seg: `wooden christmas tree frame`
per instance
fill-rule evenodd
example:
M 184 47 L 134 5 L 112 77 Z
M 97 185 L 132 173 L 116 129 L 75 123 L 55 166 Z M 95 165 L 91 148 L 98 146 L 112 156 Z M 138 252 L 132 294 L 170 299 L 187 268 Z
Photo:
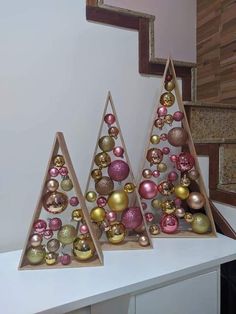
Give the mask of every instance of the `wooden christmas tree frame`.
M 40 194 L 32 220 L 24 247 L 19 265 L 19 269 L 23 270 L 26 269 L 45 269 L 69 267 L 98 266 L 103 264 L 103 256 L 99 242 L 94 234 L 95 231 L 91 223 L 86 204 L 71 161 L 63 133 L 59 132 L 56 134 L 52 150 L 47 167 Z M 48 222 L 55 217 L 61 218 L 62 215 L 63 223 L 60 229 L 53 231 L 53 237 L 55 240 L 58 236 L 58 233 L 65 224 L 73 225 L 77 234 L 76 236 L 89 237 L 89 241 L 92 241 L 94 254 L 91 258 L 82 260 L 75 258 L 71 252 L 73 243 L 63 246 L 60 242 L 60 247 L 56 253 L 56 261 L 51 263 L 46 263 L 45 261 L 46 255 L 40 263 L 32 264 L 28 261 L 27 254 L 27 250 L 32 248 L 32 246 L 37 248 L 37 243 L 32 242 L 32 237 L 35 233 L 35 223 L 40 219 L 48 220 Z M 67 169 L 66 178 L 70 178 L 71 182 L 73 185 L 70 193 L 73 193 L 73 198 L 78 200 L 79 204 L 71 206 L 71 202 L 68 202 L 68 206 L 61 214 L 48 213 L 43 206 L 43 200 L 48 190 L 47 182 L 53 178 L 50 173 L 50 169 L 55 168 L 54 159 L 59 153 L 64 159 L 64 163 L 63 170 Z M 71 259 L 70 263 L 61 264 L 58 254 L 59 251 L 63 256 L 65 248 L 70 249 L 67 253 Z M 45 231 L 41 232 L 42 241 L 40 245 L 48 254 L 47 247 L 47 240 L 45 240 Z M 79 208 L 81 219 L 75 219 L 72 223 L 72 213 L 71 211 L 76 209 Z M 81 222 L 82 220 L 85 225 L 85 231 L 82 236 L 79 231 Z M 60 191 L 60 186 L 54 191 L 56 192 Z M 54 180 L 57 176 L 53 175 Z M 61 193 L 66 194 L 65 190 Z M 88 254 L 85 251 L 84 254 Z
M 98 219 L 99 220 L 98 224 L 102 230 L 102 234 L 100 240 L 101 246 L 103 250 L 119 250 L 142 249 L 152 248 L 152 241 L 147 226 L 137 190 L 136 185 L 127 151 L 116 112 L 110 91 L 108 92 L 99 132 L 91 165 L 90 172 L 87 183 L 85 196 L 88 210 L 89 210 L 92 221 L 94 221 L 94 208 L 102 208 L 102 214 L 106 212 L 106 216 Z M 110 178 L 109 169 L 113 162 L 124 163 L 129 167 L 129 174 L 119 182 L 116 180 Z M 112 147 L 106 152 L 109 156 L 110 161 L 104 167 L 96 165 L 96 160 L 99 154 L 103 154 L 104 150 L 99 146 L 100 141 L 107 138 L 109 142 L 112 141 L 114 149 Z M 123 194 L 127 195 L 128 199 L 127 209 L 123 207 L 120 212 L 115 211 L 113 207 L 109 203 L 113 196 L 118 191 L 122 191 Z M 126 237 L 120 242 L 114 243 L 112 238 L 110 242 L 109 229 L 110 231 L 115 223 L 122 224 L 125 228 Z M 109 192 L 107 191 L 103 194 L 98 186 L 105 176 L 109 183 L 113 181 L 114 186 Z M 105 122 L 106 116 L 111 114 L 114 118 L 114 122 L 110 124 Z M 129 209 L 135 207 L 138 212 L 134 213 L 134 218 L 132 221 Z M 117 149 L 117 146 L 124 150 L 122 156 L 113 152 Z M 113 134 L 109 130 L 113 128 L 118 129 L 118 134 Z M 94 178 L 93 175 L 94 171 L 100 172 L 99 178 Z M 126 212 L 129 222 L 125 221 L 124 212 Z M 98 205 L 101 199 L 105 201 L 103 205 Z M 115 218 L 109 216 L 115 214 Z M 139 220 L 140 225 L 136 226 L 136 225 Z M 96 197 L 91 199 L 91 195 Z M 128 223 L 132 224 L 133 229 Z M 129 192 L 126 191 L 128 187 Z
M 153 224 L 159 228 L 159 232 L 153 234 L 150 230 L 152 237 L 216 237 L 216 232 L 214 222 L 208 198 L 204 184 L 188 122 L 180 93 L 172 59 L 168 59 L 166 65 L 161 86 L 160 98 L 155 106 L 150 127 L 148 134 L 147 146 L 145 150 L 139 177 L 139 191 L 141 198 L 144 196 L 143 201 L 147 207 L 145 212 L 150 212 L 153 219 L 149 219 L 149 229 Z M 187 171 L 178 171 L 175 167 L 176 159 L 182 152 L 188 152 L 194 159 L 195 164 L 192 169 L 198 173 L 198 177 L 190 180 L 187 176 Z M 174 231 L 170 228 L 168 233 L 168 227 L 164 230 L 161 226 L 160 222 L 164 214 L 168 214 L 177 217 L 179 224 L 178 228 Z M 197 217 L 197 212 L 207 215 L 208 219 L 200 215 L 209 226 L 203 233 L 204 227 L 201 231 L 198 225 L 198 233 L 193 232 L 193 217 Z M 169 132 L 173 126 L 172 122 L 177 129 L 182 129 L 186 130 L 179 135 L 187 136 L 184 145 L 176 145 L 179 140 L 176 136 L 174 146 L 173 139 L 169 138 Z M 156 184 L 158 191 L 156 195 L 145 199 L 144 182 L 147 178 Z M 199 197 L 197 201 L 204 199 L 204 205 L 198 210 L 189 207 L 187 202 L 188 198 L 184 194 L 193 196 L 192 192 L 195 193 L 194 198 Z M 162 155 L 156 164 L 157 170 L 154 176 L 153 165 L 150 161 L 150 157 L 153 149 L 161 150 Z M 168 91 L 170 95 L 174 91 L 175 100 L 171 99 L 172 103 L 161 106 L 161 97 Z M 168 175 L 169 169 L 168 164 L 180 178 L 170 181 Z M 168 86 L 166 79 L 169 76 L 172 86 L 168 89 L 164 90 L 164 86 Z M 182 205 L 178 204 L 179 200 L 175 202 L 174 197 L 178 198 L 179 193 L 182 197 Z M 174 110 L 180 112 L 179 117 L 175 120 L 173 117 Z M 184 188 L 178 186 L 186 184 Z M 164 133 L 168 129 L 168 134 Z M 176 175 L 172 173 L 172 178 Z M 169 140 L 173 143 L 168 144 Z M 167 188 L 166 192 L 163 187 Z M 178 106 L 176 110 L 176 102 Z M 175 153 L 175 157 L 171 155 Z

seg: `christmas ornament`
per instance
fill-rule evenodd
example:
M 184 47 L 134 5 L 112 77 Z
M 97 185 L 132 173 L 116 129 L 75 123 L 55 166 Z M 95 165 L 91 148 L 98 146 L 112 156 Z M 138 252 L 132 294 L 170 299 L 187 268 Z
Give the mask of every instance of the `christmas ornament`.
M 173 115 L 173 119 L 176 121 L 181 121 L 184 117 L 184 113 L 180 111 L 176 111 Z
M 111 127 L 108 129 L 108 133 L 112 138 L 113 136 L 116 140 L 119 133 L 119 129 L 116 127 Z
M 167 114 L 167 108 L 163 106 L 159 107 L 158 106 L 157 113 L 159 117 L 164 116 Z
M 168 181 L 165 181 L 161 182 L 158 186 L 158 190 L 162 195 L 167 196 L 171 195 L 174 191 L 174 187 L 172 183 Z
M 196 213 L 194 214 L 193 215 L 193 220 L 191 224 L 191 225 L 193 232 L 200 234 L 202 234 L 207 233 L 210 229 L 211 223 L 210 225 L 210 220 L 205 214 L 201 213 Z
M 77 231 L 74 226 L 67 224 L 68 225 L 63 225 L 59 231 L 58 231 L 57 235 L 57 239 L 64 245 L 71 244 L 75 239 L 77 235 Z
M 157 170 L 162 173 L 166 171 L 167 169 L 167 165 L 164 163 L 162 162 L 157 165 Z
M 163 146 L 162 151 L 164 155 L 168 155 L 170 152 L 170 148 L 168 147 L 164 147 Z
M 89 230 L 86 224 L 82 224 L 81 226 L 80 224 L 79 230 L 81 234 L 86 234 L 90 231 Z
M 183 218 L 185 216 L 185 212 L 184 208 L 180 207 L 178 207 L 177 209 L 176 207 L 174 214 L 179 218 Z
M 127 193 L 133 193 L 135 189 L 135 185 L 131 182 L 127 183 L 124 185 L 124 191 Z
M 60 185 L 62 189 L 62 190 L 67 191 L 68 191 L 72 190 L 73 186 L 73 184 L 70 178 L 68 177 L 64 177 L 60 184 Z
M 155 236 L 156 235 L 160 234 L 160 229 L 157 224 L 152 224 L 149 228 L 149 230 L 150 234 Z
M 168 138 L 168 137 L 166 133 L 162 133 L 160 136 L 160 137 L 162 141 L 166 141 Z
M 165 89 L 170 92 L 175 88 L 175 84 L 173 80 L 166 82 L 165 85 Z
M 97 194 L 93 191 L 90 191 L 86 193 L 86 200 L 90 202 L 95 202 L 97 198 Z
M 117 146 L 113 148 L 113 153 L 116 157 L 120 157 L 123 158 L 124 156 L 123 157 L 124 153 L 124 149 L 120 146 Z
M 159 164 L 161 162 L 163 158 L 163 154 L 161 150 L 156 148 L 150 148 L 147 152 L 146 158 L 150 163 L 151 164 Z
M 205 198 L 204 197 L 201 193 L 197 192 L 191 192 L 189 195 L 188 200 L 187 198 L 187 203 L 190 208 L 196 210 L 200 209 L 204 206 L 205 202 Z
M 154 178 L 158 178 L 160 175 L 160 171 L 156 170 L 155 169 L 152 173 L 152 175 Z M 159 167 L 161 164 L 158 165 L 158 166 Z
M 62 167 L 65 163 L 64 157 L 62 155 L 59 155 L 55 156 L 55 157 L 53 161 L 54 166 L 58 167 Z
M 82 209 L 76 209 L 72 211 L 72 220 L 77 221 L 77 222 L 82 220 L 83 218 L 83 216 Z
M 114 115 L 110 113 L 109 113 L 105 115 L 104 120 L 108 125 L 113 125 L 111 124 L 115 123 L 116 120 Z
M 170 214 L 166 214 L 165 216 L 164 214 L 160 221 L 160 225 L 162 232 L 169 234 L 175 233 L 177 231 L 179 223 L 177 217 L 174 215 Z
M 171 171 L 168 175 L 168 180 L 172 182 L 177 180 L 178 179 L 178 175 L 175 171 Z
M 43 237 L 46 239 L 51 239 L 53 235 L 53 231 L 50 229 L 46 229 L 43 234 Z
M 26 252 L 26 257 L 30 265 L 35 265 L 39 264 L 44 260 L 46 252 L 45 249 L 41 246 L 37 246 L 39 247 L 29 247 Z
M 77 206 L 79 203 L 79 201 L 77 197 L 75 196 L 74 196 L 70 198 L 69 202 L 71 206 Z
M 168 133 L 168 141 L 172 146 L 179 147 L 185 145 L 187 141 L 188 137 L 188 135 L 186 131 L 181 127 L 173 127 Z
M 151 178 L 152 177 L 152 173 L 151 169 L 144 169 L 142 173 L 142 176 L 147 179 Z
M 157 185 L 152 181 L 150 180 L 145 180 L 140 183 L 139 189 L 139 193 L 142 198 L 147 199 L 151 199 L 155 197 L 157 195 L 158 191 Z
M 47 242 L 47 246 L 46 246 L 48 251 L 51 252 L 56 252 L 58 251 L 60 247 L 60 242 L 56 239 L 54 238 L 52 239 Z
M 199 172 L 197 170 L 193 169 L 189 171 L 188 174 L 187 174 L 190 179 L 195 181 L 196 180 L 199 178 Z
M 173 121 L 173 116 L 171 114 L 167 114 L 164 118 L 164 122 L 170 125 L 172 125 Z
M 128 177 L 129 173 L 129 167 L 127 163 L 125 161 L 121 160 L 115 160 L 113 161 L 112 161 L 108 168 L 108 174 L 112 180 L 116 181 L 120 181 L 119 182 L 124 180 Z
M 94 169 L 93 171 L 92 169 L 91 175 L 94 180 L 98 180 L 102 178 L 102 171 L 99 169 Z
M 98 167 L 105 168 L 111 163 L 111 159 L 108 153 L 104 152 L 100 152 L 102 153 L 98 153 L 95 157 L 94 162 L 95 160 L 95 163 Z
M 160 118 L 159 118 L 155 120 L 154 125 L 156 128 L 162 129 L 164 125 L 164 119 Z
M 185 187 L 188 187 L 189 186 L 191 182 L 189 178 L 185 175 L 180 179 L 180 184 Z
M 100 239 L 102 235 L 102 231 L 100 227 L 97 223 L 93 222 L 92 225 L 93 230 L 94 234 L 97 239 Z
M 68 175 L 68 171 L 67 167 L 64 166 L 60 168 L 59 171 L 60 175 L 63 176 L 67 176 Z
M 192 223 L 193 221 L 193 215 L 191 213 L 187 212 L 186 212 L 184 216 L 185 221 L 188 223 Z
M 100 207 L 95 207 L 91 210 L 90 214 L 90 218 L 91 216 L 92 221 L 96 222 L 100 222 L 104 220 L 106 216 L 106 213 L 104 208 Z
M 139 234 L 143 234 L 141 233 L 145 232 L 146 229 L 144 223 L 141 224 L 141 225 L 134 229 L 135 232 Z
M 69 254 L 62 254 L 64 255 L 60 256 L 60 263 L 63 265 L 69 265 L 71 262 L 71 258 Z
M 184 200 L 188 198 L 189 196 L 189 189 L 186 187 L 181 186 L 183 185 L 176 185 L 174 189 L 174 194 L 175 192 L 176 196 L 182 200 Z
M 160 208 L 162 203 L 161 202 L 159 199 L 153 199 L 151 202 L 152 207 L 155 209 L 159 209 Z
M 162 202 L 162 208 L 163 212 L 165 212 L 167 214 L 171 214 L 175 212 L 176 208 L 173 200 L 166 200 Z
M 98 207 L 104 207 L 107 203 L 107 199 L 104 197 L 100 197 L 97 199 L 97 203 Z
M 144 235 L 140 235 L 138 239 L 139 244 L 144 247 L 148 246 L 150 244 L 149 241 L 148 237 Z
M 57 168 L 53 167 L 49 169 L 49 174 L 51 177 L 55 177 L 58 176 L 59 172 L 59 170 Z
M 126 234 L 125 226 L 122 223 L 118 222 L 113 222 L 110 227 L 109 229 L 106 233 L 107 238 L 110 243 L 114 244 L 118 244 L 124 241 Z
M 159 144 L 160 140 L 160 137 L 157 135 L 153 135 L 150 137 L 150 141 L 153 145 L 158 144 Z
M 98 144 L 100 148 L 103 152 L 108 152 L 112 151 L 115 145 L 115 143 L 114 139 L 110 136 L 104 136 L 99 139 Z
M 37 233 L 42 234 L 45 230 L 47 228 L 47 224 L 45 220 L 41 219 L 37 219 L 34 223 L 33 226 L 33 230 Z
M 173 78 L 173 76 L 169 73 L 166 75 L 165 82 L 170 82 Z
M 175 96 L 170 92 L 166 92 L 162 94 L 160 98 L 160 101 L 161 105 L 165 106 L 166 107 L 170 107 L 174 104 L 175 100 Z
M 45 261 L 47 265 L 53 265 L 57 262 L 57 258 L 59 256 L 54 252 L 50 252 L 46 253 L 45 257 Z
M 145 218 L 148 223 L 152 222 L 154 220 L 154 216 L 153 213 L 149 212 L 148 212 L 146 213 L 145 214 Z
M 61 228 L 62 224 L 62 222 L 60 218 L 54 217 L 56 218 L 49 219 L 49 229 L 51 229 L 53 231 L 57 231 Z
M 128 203 L 129 201 L 127 193 L 122 190 L 116 190 L 112 192 L 108 198 L 108 205 L 110 208 L 112 210 L 116 212 L 120 212 L 124 210 L 124 209 L 128 207 Z
M 52 179 L 48 180 L 46 184 L 48 191 L 53 192 L 54 192 L 58 189 L 59 185 L 59 182 L 55 179 Z
M 109 222 L 113 222 L 117 220 L 117 213 L 112 211 L 110 211 L 106 213 L 106 217 Z
M 32 235 L 31 234 L 29 241 L 29 245 L 30 243 L 31 247 L 37 247 L 41 245 L 42 241 L 42 239 L 43 239 L 41 234 L 36 233 Z
M 114 187 L 114 183 L 111 178 L 107 176 L 103 176 L 102 178 L 98 180 L 95 184 L 95 189 L 98 194 L 103 195 L 107 195 L 111 193 L 113 191 Z
M 129 207 L 122 212 L 121 221 L 125 228 L 130 229 L 134 229 L 141 225 L 141 224 L 143 220 L 142 214 L 139 207 Z
M 44 196 L 42 202 L 43 202 L 43 206 L 47 212 L 54 214 L 58 214 L 62 212 L 67 208 L 68 204 L 68 199 L 67 195 L 61 192 L 56 191 L 54 192 L 47 192 Z
M 179 171 L 184 172 L 191 170 L 195 164 L 195 162 L 194 158 L 191 154 L 187 152 L 182 152 L 184 153 L 180 153 L 176 160 L 176 166 Z
M 80 236 L 73 242 L 73 254 L 75 258 L 81 261 L 84 261 L 90 259 L 94 256 L 95 252 L 95 248 L 93 242 L 90 237 Z

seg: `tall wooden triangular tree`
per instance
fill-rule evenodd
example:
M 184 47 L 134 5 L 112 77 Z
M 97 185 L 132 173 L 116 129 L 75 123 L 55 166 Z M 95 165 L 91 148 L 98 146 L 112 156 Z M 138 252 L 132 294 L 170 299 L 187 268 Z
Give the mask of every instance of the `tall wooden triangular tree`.
M 147 144 L 140 172 L 139 183 L 139 193 L 145 208 L 145 214 L 148 218 L 147 222 L 152 236 L 177 237 L 196 237 L 200 236 L 209 237 L 216 235 L 215 227 L 208 199 L 189 126 L 180 93 L 172 60 L 168 58 L 163 77 L 160 96 L 155 106 L 148 136 Z
M 119 123 L 112 98 L 111 94 L 109 91 L 106 101 L 96 145 L 86 188 L 86 200 L 92 222 L 97 224 L 101 232 L 99 236 L 102 245 L 102 249 L 108 250 L 127 249 L 135 249 L 148 248 L 152 247 L 151 238 L 149 233 L 137 190 L 136 185 Z
M 63 134 L 59 131 L 56 135 L 39 198 L 29 230 L 19 265 L 19 269 L 32 269 L 53 268 L 70 267 L 95 266 L 103 264 L 103 256 L 100 245 L 95 234 L 97 231 L 96 227 L 91 223 L 85 201 L 72 164 Z

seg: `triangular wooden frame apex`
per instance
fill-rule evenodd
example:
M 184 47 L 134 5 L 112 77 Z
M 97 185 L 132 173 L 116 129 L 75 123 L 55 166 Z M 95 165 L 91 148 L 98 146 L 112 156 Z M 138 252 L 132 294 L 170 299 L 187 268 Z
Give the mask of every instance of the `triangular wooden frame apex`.
M 103 254 L 99 242 L 94 234 L 93 228 L 90 219 L 84 198 L 74 169 L 72 163 L 63 134 L 62 132 L 57 132 L 54 141 L 52 149 L 46 171 L 41 190 L 40 194 L 33 216 L 32 221 L 30 225 L 29 230 L 24 247 L 22 253 L 18 268 L 19 270 L 30 269 L 41 269 L 64 268 L 77 267 L 96 266 L 103 265 Z M 36 219 L 38 219 L 42 210 L 42 198 L 46 191 L 46 181 L 50 178 L 49 171 L 50 168 L 53 167 L 53 157 L 58 154 L 59 149 L 61 150 L 61 154 L 64 158 L 66 166 L 67 167 L 69 176 L 73 184 L 73 189 L 79 201 L 79 205 L 82 210 L 84 217 L 86 223 L 89 230 L 90 235 L 93 241 L 96 251 L 97 255 L 96 259 L 90 260 L 92 261 L 80 262 L 73 259 L 69 265 L 63 265 L 59 263 L 52 265 L 47 265 L 46 263 L 37 265 L 27 265 L 25 256 L 28 246 L 28 242 L 30 237 L 32 233 L 33 225 Z M 77 230 L 78 228 L 78 223 L 77 224 Z
M 183 128 L 188 132 L 188 138 L 186 146 L 188 146 L 190 154 L 195 157 L 195 168 L 199 173 L 199 177 L 197 181 L 198 182 L 199 190 L 205 198 L 206 202 L 204 208 L 206 213 L 210 220 L 211 226 L 212 231 L 210 233 L 202 234 L 197 234 L 193 232 L 189 231 L 180 231 L 176 233 L 171 234 L 161 233 L 156 236 L 151 237 L 164 237 L 168 238 L 171 237 L 175 238 L 180 237 L 205 237 L 203 238 L 212 237 L 216 237 L 217 235 L 211 208 L 202 177 L 202 175 L 197 156 L 188 121 L 185 110 L 180 93 L 175 71 L 173 62 L 171 58 L 168 58 L 166 64 L 161 84 L 160 93 L 154 106 L 153 114 L 151 120 L 150 128 L 148 132 L 147 142 L 146 140 L 147 145 L 145 150 L 144 155 L 139 172 L 138 185 L 142 182 L 142 171 L 144 167 L 146 160 L 146 155 L 148 150 L 150 146 L 149 142 L 153 131 L 153 124 L 155 120 L 157 109 L 159 106 L 159 100 L 160 96 L 163 92 L 165 80 L 165 78 L 168 72 L 172 75 L 172 79 L 175 84 L 174 92 L 175 90 L 176 100 L 179 110 L 183 112 L 184 116 L 182 122 Z
M 140 207 L 143 219 L 145 229 L 145 233 L 149 240 L 149 246 L 145 247 L 138 245 L 138 241 L 131 241 L 127 240 L 125 243 L 117 245 L 111 244 L 108 242 L 100 242 L 101 244 L 102 250 L 121 250 L 144 249 L 148 249 L 153 248 L 153 244 L 146 222 L 141 204 L 140 197 L 137 190 L 137 185 L 133 173 L 131 164 L 128 155 L 125 143 L 117 114 L 115 108 L 115 107 L 110 90 L 108 92 L 103 113 L 96 143 L 88 178 L 85 191 L 85 196 L 89 189 L 90 184 L 91 180 L 91 173 L 93 169 L 95 164 L 94 159 L 96 154 L 98 150 L 98 144 L 99 140 L 102 135 L 102 130 L 105 123 L 104 118 L 107 112 L 109 104 L 112 112 L 116 119 L 115 123 L 119 130 L 119 136 L 121 144 L 124 149 L 124 158 L 129 166 L 130 170 L 129 177 L 130 175 L 131 180 L 135 186 L 135 190 L 132 198 L 135 203 Z

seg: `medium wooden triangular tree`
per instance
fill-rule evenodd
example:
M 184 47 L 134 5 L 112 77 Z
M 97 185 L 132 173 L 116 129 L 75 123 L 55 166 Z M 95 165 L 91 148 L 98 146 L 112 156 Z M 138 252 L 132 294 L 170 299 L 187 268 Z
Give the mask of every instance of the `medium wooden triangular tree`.
M 135 249 L 148 248 L 152 247 L 151 239 L 148 230 L 140 200 L 136 187 L 131 165 L 128 156 L 118 119 L 110 92 L 109 91 L 106 101 L 100 128 L 86 188 L 86 200 L 92 222 L 97 224 L 101 232 L 99 236 L 102 245 L 102 249 L 108 250 L 127 249 Z
M 211 209 L 202 177 L 194 145 L 180 93 L 172 60 L 168 59 L 166 64 L 161 87 L 161 95 L 155 107 L 149 131 L 147 145 L 140 173 L 139 184 L 139 193 L 145 208 L 145 214 L 148 219 L 149 230 L 152 236 L 161 237 L 197 237 L 201 236 L 208 237 L 215 236 L 216 232 Z
M 99 242 L 95 234 L 97 231 L 91 223 L 85 201 L 72 164 L 63 134 L 59 131 L 56 135 L 39 198 L 33 217 L 23 252 L 20 260 L 19 269 L 31 269 L 54 268 L 70 267 L 95 266 L 103 264 L 103 256 Z

